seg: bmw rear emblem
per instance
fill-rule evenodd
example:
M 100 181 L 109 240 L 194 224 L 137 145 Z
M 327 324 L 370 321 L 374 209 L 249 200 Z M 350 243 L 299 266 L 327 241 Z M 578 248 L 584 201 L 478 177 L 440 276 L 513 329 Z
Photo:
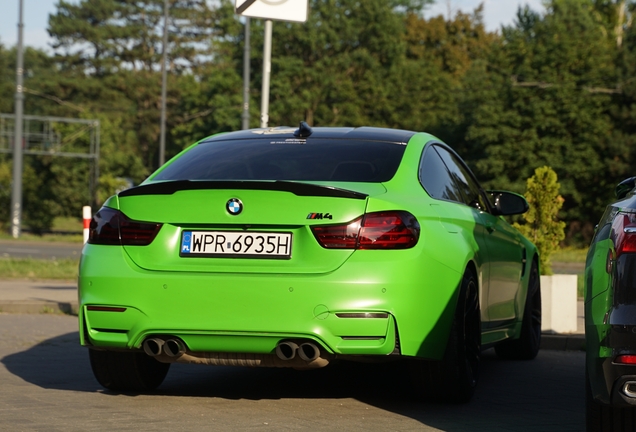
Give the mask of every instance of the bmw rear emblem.
M 242 212 L 243 208 L 243 204 L 240 200 L 236 198 L 231 198 L 226 204 L 226 210 L 232 215 L 238 215 Z

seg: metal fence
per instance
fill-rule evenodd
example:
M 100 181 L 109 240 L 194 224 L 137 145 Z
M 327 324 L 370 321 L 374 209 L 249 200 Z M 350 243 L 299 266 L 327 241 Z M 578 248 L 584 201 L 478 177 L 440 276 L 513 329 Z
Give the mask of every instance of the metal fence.
M 23 155 L 34 155 L 88 159 L 90 170 L 88 185 L 89 196 L 93 204 L 96 202 L 96 192 L 99 176 L 100 126 L 99 120 L 89 119 L 78 119 L 58 117 L 23 115 Z M 13 153 L 13 147 L 15 132 L 15 114 L 0 114 L 0 153 Z

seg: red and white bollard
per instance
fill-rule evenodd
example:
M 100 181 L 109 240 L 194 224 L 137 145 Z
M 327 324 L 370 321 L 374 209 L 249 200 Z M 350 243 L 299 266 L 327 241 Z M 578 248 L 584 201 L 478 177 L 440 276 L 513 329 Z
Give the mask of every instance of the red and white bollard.
M 83 206 L 83 242 L 85 243 L 88 241 L 89 237 L 89 231 L 90 223 L 92 215 L 91 208 L 90 206 Z

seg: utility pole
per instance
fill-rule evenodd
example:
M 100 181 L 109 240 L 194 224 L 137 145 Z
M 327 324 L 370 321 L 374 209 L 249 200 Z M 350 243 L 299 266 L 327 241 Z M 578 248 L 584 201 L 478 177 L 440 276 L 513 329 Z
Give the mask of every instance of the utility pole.
M 249 121 L 250 117 L 249 110 L 249 97 L 250 75 L 250 18 L 245 16 L 245 27 L 244 46 L 243 69 L 243 102 L 242 125 L 243 130 L 249 129 Z
M 161 68 L 162 74 L 161 108 L 160 133 L 159 158 L 159 166 L 162 166 L 165 162 L 165 146 L 166 124 L 166 108 L 167 86 L 167 65 L 168 31 L 168 20 L 169 0 L 164 0 L 164 22 L 162 48 L 162 64 Z
M 261 102 L 261 115 L 260 128 L 267 128 L 269 121 L 269 105 L 271 65 L 272 35 L 272 19 L 295 22 L 306 22 L 308 15 L 308 0 L 262 0 L 259 2 L 256 0 L 235 0 L 235 12 L 239 15 L 265 19 L 264 30 L 263 71 Z M 244 84 L 244 107 L 243 120 L 244 129 L 246 118 L 245 111 L 246 107 L 245 102 L 247 84 Z M 249 64 L 248 52 L 244 52 L 244 60 L 245 64 Z M 250 40 L 246 36 L 246 41 Z M 245 47 L 249 47 L 248 42 Z
M 15 103 L 14 141 L 13 162 L 13 178 L 11 208 L 11 233 L 14 238 L 18 238 L 21 232 L 22 206 L 22 193 L 23 151 L 22 147 L 23 135 L 23 104 L 24 100 L 23 85 L 23 0 L 19 0 L 18 42 L 17 49 L 17 57 L 16 80 Z
M 263 71 L 262 88 L 261 113 L 261 128 L 267 128 L 269 121 L 269 101 L 270 85 L 271 63 L 272 32 L 272 20 L 265 20 L 264 39 Z

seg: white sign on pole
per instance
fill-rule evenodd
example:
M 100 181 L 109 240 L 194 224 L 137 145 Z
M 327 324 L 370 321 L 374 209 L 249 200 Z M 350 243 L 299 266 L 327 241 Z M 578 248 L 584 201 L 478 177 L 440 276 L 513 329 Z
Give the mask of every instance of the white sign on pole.
M 235 10 L 236 14 L 248 17 L 259 18 L 270 20 L 277 20 L 299 22 L 306 22 L 308 14 L 308 0 L 235 0 Z

